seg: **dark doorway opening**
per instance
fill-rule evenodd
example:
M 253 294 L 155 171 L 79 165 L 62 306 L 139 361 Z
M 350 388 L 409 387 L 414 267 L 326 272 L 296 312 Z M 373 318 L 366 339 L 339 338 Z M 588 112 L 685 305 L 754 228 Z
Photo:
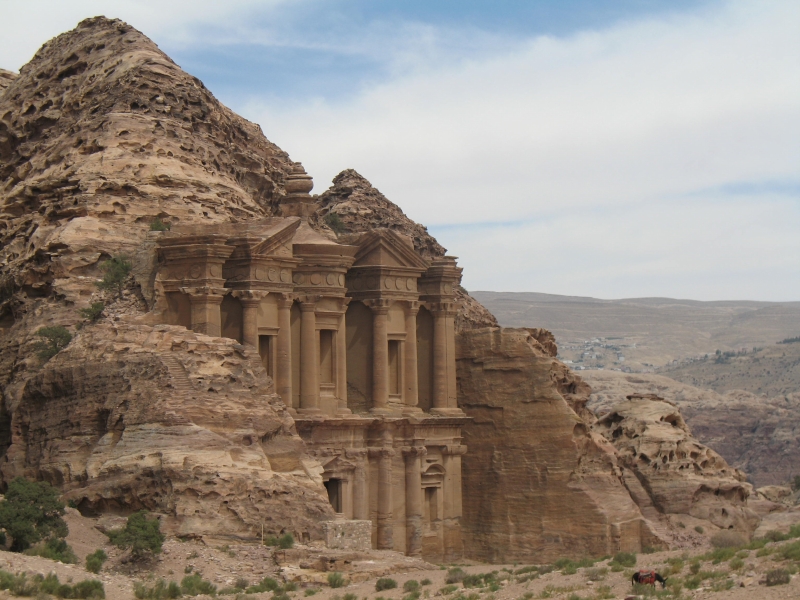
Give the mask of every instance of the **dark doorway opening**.
M 335 512 L 340 514 L 342 511 L 342 481 L 339 479 L 330 479 L 324 482 L 328 495 L 329 501 Z

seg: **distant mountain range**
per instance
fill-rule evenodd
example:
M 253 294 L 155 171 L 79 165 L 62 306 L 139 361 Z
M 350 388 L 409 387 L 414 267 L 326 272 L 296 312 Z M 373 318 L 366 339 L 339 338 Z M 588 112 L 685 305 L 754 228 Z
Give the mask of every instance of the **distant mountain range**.
M 501 325 L 509 327 L 544 327 L 554 333 L 559 347 L 559 356 L 576 368 L 598 368 L 647 371 L 720 351 L 729 352 L 771 346 L 784 339 L 800 335 L 800 302 L 718 301 L 701 301 L 665 298 L 639 298 L 611 300 L 530 292 L 504 292 L 476 291 L 471 294 L 496 316 Z

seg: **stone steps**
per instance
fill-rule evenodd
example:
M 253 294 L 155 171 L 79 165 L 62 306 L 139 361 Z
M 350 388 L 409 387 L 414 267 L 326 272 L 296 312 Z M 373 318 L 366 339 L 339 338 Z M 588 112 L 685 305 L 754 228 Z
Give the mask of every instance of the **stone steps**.
M 171 380 L 171 385 L 177 394 L 184 397 L 188 397 L 194 394 L 195 390 L 190 381 L 182 364 L 173 355 L 165 354 L 160 356 L 162 363 L 167 367 Z

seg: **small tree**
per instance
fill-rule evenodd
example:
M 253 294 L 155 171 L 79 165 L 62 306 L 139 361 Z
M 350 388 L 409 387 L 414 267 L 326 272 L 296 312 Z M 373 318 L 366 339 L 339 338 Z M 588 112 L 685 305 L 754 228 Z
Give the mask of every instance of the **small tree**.
M 46 361 L 53 357 L 70 343 L 72 339 L 71 333 L 64 326 L 47 326 L 39 329 L 35 334 L 43 339 L 36 343 L 34 347 L 38 356 Z
M 46 482 L 32 482 L 18 476 L 10 483 L 4 499 L 0 504 L 0 526 L 12 539 L 11 551 L 20 552 L 43 539 L 52 538 L 65 538 L 68 533 L 67 523 L 60 517 L 65 513 L 65 506 L 58 498 L 58 492 Z
M 97 283 L 97 287 L 106 291 L 116 291 L 118 295 L 121 299 L 125 281 L 132 269 L 132 264 L 126 255 L 120 254 L 102 263 L 100 267 L 104 274 L 103 279 Z
M 160 217 L 156 217 L 156 218 L 150 225 L 150 231 L 167 231 L 171 229 L 170 223 L 162 221 Z
M 108 531 L 107 534 L 113 544 L 123 549 L 130 549 L 132 557 L 138 560 L 150 555 L 160 553 L 165 537 L 160 531 L 160 524 L 158 519 L 148 519 L 146 509 L 130 515 L 124 528 Z
M 96 574 L 100 572 L 102 566 L 107 559 L 107 555 L 103 549 L 97 549 L 94 553 L 87 555 L 86 560 L 86 569 L 91 572 Z
M 79 314 L 86 319 L 92 322 L 96 321 L 100 318 L 105 307 L 105 304 L 102 302 L 93 302 L 89 307 L 79 310 Z
M 346 231 L 346 226 L 337 213 L 329 212 L 324 218 L 325 223 L 338 235 Z

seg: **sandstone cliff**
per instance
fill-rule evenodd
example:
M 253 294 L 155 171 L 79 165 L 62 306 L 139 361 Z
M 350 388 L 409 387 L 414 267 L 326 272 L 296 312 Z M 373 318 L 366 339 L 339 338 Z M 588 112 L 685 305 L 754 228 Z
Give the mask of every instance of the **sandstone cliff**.
M 588 426 L 572 407 L 580 409 L 588 399 L 589 389 L 554 357 L 549 337 L 540 330 L 488 328 L 460 333 L 457 340 L 459 405 L 473 421 L 462 429 L 468 452 L 463 458 L 464 523 L 463 530 L 465 552 L 472 558 L 497 562 L 548 560 L 565 556 L 599 556 L 620 551 L 637 551 L 646 546 L 665 546 L 671 541 L 655 512 L 652 520 L 645 517 L 629 492 L 613 446 Z M 547 345 L 537 341 L 537 334 Z
M 599 414 L 607 413 L 613 406 L 632 394 L 656 394 L 677 406 L 696 438 L 716 451 L 731 465 L 745 472 L 755 487 L 785 483 L 800 471 L 800 437 L 796 434 L 800 427 L 800 394 L 796 393 L 769 397 L 739 390 L 730 391 L 723 394 L 682 383 L 665 376 L 650 374 L 630 374 L 608 371 L 585 371 L 581 373 L 593 389 L 589 406 Z
M 729 466 L 719 454 L 695 440 L 676 406 L 655 395 L 630 395 L 626 401 L 616 405 L 596 423 L 593 429 L 601 434 L 617 448 L 620 462 L 634 473 L 645 489 L 656 508 L 662 513 L 687 515 L 709 521 L 721 529 L 733 529 L 751 534 L 757 526 L 760 518 L 746 506 L 753 487 L 745 482 L 745 474 Z
M 18 75 L 10 71 L 0 68 L 0 95 L 5 90 Z

